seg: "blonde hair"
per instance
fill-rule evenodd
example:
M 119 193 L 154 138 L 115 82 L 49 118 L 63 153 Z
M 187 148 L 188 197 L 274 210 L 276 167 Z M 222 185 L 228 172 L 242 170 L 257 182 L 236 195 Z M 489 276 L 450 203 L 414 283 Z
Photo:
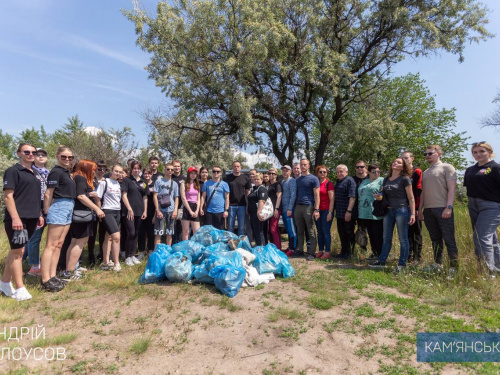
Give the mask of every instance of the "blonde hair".
M 259 179 L 263 180 L 263 174 L 258 172 L 258 173 L 255 174 L 254 179 L 257 178 L 261 178 Z
M 64 145 L 59 145 L 59 146 L 56 153 L 57 156 L 61 154 L 62 152 L 67 151 L 71 152 L 72 154 L 72 150 L 68 147 Z
M 429 145 L 425 148 L 428 149 L 433 149 L 437 152 L 438 152 L 442 153 L 442 149 L 441 146 L 434 144 L 433 145 Z
M 474 148 L 481 147 L 485 149 L 490 153 L 490 157 L 493 158 L 495 157 L 492 147 L 488 142 L 482 141 L 484 142 L 480 142 L 474 143 L 473 144 L 471 148 L 471 152 L 473 152 Z

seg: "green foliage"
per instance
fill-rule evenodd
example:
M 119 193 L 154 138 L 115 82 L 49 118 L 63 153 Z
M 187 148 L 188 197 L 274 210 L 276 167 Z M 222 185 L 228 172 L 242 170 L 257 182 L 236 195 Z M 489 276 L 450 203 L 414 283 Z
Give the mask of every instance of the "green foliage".
M 23 142 L 30 143 L 37 148 L 45 148 L 51 141 L 51 135 L 45 131 L 44 126 L 40 125 L 40 130 L 36 130 L 34 126 L 33 128 L 24 130 L 20 133 L 19 137 L 16 137 L 16 144 Z
M 15 154 L 15 149 L 16 149 L 14 140 L 11 134 L 5 133 L 0 129 L 0 155 L 2 155 L 9 159 L 13 159 Z
M 155 18 L 136 6 L 134 11 L 124 13 L 135 25 L 138 46 L 152 55 L 147 69 L 150 76 L 174 104 L 169 112 L 153 117 L 170 119 L 169 137 L 173 130 L 198 132 L 206 139 L 218 141 L 224 138 L 237 146 L 255 142 L 274 154 L 282 164 L 290 164 L 301 149 L 308 158 L 315 157 L 315 165 L 322 164 L 329 144 L 339 133 L 337 126 L 344 123 L 353 124 L 346 117 L 375 93 L 388 75 L 392 66 L 408 56 L 418 57 L 441 51 L 457 54 L 462 61 L 465 44 L 486 40 L 492 36 L 485 28 L 487 8 L 476 0 L 463 1 L 299 0 L 273 0 L 195 1 L 173 0 L 158 3 Z M 310 140 L 315 128 L 317 133 L 317 143 Z
M 255 162 L 254 168 L 260 170 L 258 169 L 263 169 L 267 170 L 273 167 L 273 164 L 265 161 L 260 161 L 256 163 Z

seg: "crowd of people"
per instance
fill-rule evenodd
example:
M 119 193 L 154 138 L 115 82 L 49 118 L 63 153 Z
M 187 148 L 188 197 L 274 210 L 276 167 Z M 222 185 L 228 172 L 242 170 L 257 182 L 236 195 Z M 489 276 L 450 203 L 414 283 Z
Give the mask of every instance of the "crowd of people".
M 317 166 L 312 174 L 309 160 L 303 158 L 298 164 L 281 166 L 281 177 L 275 167 L 261 173 L 254 169 L 242 174 L 240 161 L 233 161 L 231 172 L 224 177 L 222 167 L 215 165 L 210 170 L 201 166 L 190 167 L 185 177 L 179 160 L 164 164 L 163 174 L 159 170 L 160 159 L 152 155 L 146 168 L 138 160 L 130 159 L 126 165 L 116 164 L 108 166 L 102 161 L 76 160 L 68 147 L 60 146 L 56 153 L 57 165 L 49 171 L 47 167 L 47 151 L 27 143 L 21 143 L 17 150 L 19 162 L 5 171 L 3 182 L 6 206 L 4 224 L 10 247 L 0 285 L 2 293 L 19 301 L 32 298 L 23 281 L 22 261 L 27 258 L 30 266 L 29 275 L 40 277 L 42 289 L 51 292 L 61 291 L 68 281 L 80 279 L 85 269 L 82 265 L 82 251 L 87 245 L 89 265 L 99 265 L 102 270 L 121 271 L 120 257 L 130 267 L 137 265 L 162 241 L 170 245 L 189 238 L 204 224 L 248 236 L 258 247 L 272 242 L 289 257 L 304 257 L 308 260 L 338 258 L 345 260 L 351 259 L 356 241 L 365 251 L 369 240 L 371 255 L 367 257 L 369 267 L 384 268 L 393 245 L 393 232 L 396 225 L 400 244 L 400 253 L 396 271 L 403 271 L 408 263 L 418 264 L 422 257 L 422 220 L 428 229 L 435 259 L 429 269 L 443 272 L 443 241 L 446 246 L 449 260 L 448 277 L 455 277 L 458 265 L 458 252 L 455 238 L 454 205 L 457 176 L 454 167 L 441 161 L 442 151 L 439 145 L 428 145 L 424 154 L 429 166 L 425 171 L 413 166 L 413 154 L 407 151 L 393 161 L 385 178 L 381 176 L 381 166 L 359 160 L 352 178 L 346 165 L 337 165 L 335 183 L 328 178 L 329 168 L 324 165 Z M 476 254 L 480 263 L 493 278 L 500 271 L 500 250 L 496 230 L 500 222 L 500 165 L 493 160 L 494 155 L 490 144 L 485 141 L 472 144 L 471 152 L 477 163 L 466 170 L 464 182 L 469 199 L 468 203 Z M 341 252 L 333 255 L 331 229 L 335 217 Z M 283 249 L 279 225 L 281 219 L 288 235 L 288 247 Z M 47 241 L 40 260 L 40 241 L 47 226 Z M 99 247 L 98 254 L 94 252 L 96 241 Z

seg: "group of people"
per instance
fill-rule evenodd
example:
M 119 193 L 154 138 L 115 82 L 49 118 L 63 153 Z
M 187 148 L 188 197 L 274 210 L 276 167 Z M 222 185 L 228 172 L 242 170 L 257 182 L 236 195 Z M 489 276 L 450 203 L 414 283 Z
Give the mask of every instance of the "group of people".
M 448 251 L 450 278 L 457 273 L 458 261 L 453 212 L 457 175 L 452 165 L 440 161 L 442 151 L 439 145 L 429 145 L 424 152 L 430 166 L 425 171 L 413 166 L 413 153 L 405 152 L 391 163 L 387 177 L 382 178 L 380 165 L 357 161 L 355 175 L 351 178 L 345 165 L 337 165 L 335 184 L 328 177 L 329 169 L 324 165 L 318 165 L 312 174 L 309 160 L 303 159 L 292 166 L 282 165 L 280 177 L 274 167 L 263 173 L 253 169 L 247 174 L 242 173 L 240 161 L 233 161 L 232 172 L 223 177 L 222 167 L 212 166 L 210 179 L 208 169 L 200 166 L 189 168 L 185 177 L 182 173 L 181 162 L 177 160 L 165 164 L 163 173 L 158 171 L 160 158 L 153 156 L 145 169 L 138 160 L 130 159 L 126 166 L 116 163 L 109 169 L 103 161 L 80 160 L 76 163 L 69 147 L 60 146 L 56 154 L 57 164 L 50 172 L 46 167 L 47 151 L 22 142 L 17 149 L 18 163 L 6 170 L 3 185 L 6 206 L 4 224 L 11 248 L 0 283 L 0 290 L 6 295 L 20 301 L 32 298 L 23 283 L 22 261 L 27 257 L 31 267 L 27 274 L 41 277 L 42 290 L 53 292 L 61 291 L 68 281 L 80 278 L 84 269 L 80 265 L 83 248 L 87 245 L 90 263 L 95 264 L 97 259 L 102 260 L 101 269 L 121 271 L 120 253 L 128 266 L 134 266 L 164 238 L 167 244 L 186 240 L 204 224 L 248 236 L 258 247 L 271 242 L 291 257 L 306 256 L 306 260 L 337 258 L 348 259 L 352 256 L 355 243 L 355 229 L 367 234 L 372 252 L 369 267 L 385 267 L 392 245 L 393 230 L 397 227 L 400 244 L 400 253 L 397 270 L 402 271 L 408 262 L 419 263 L 422 255 L 422 221 L 427 225 L 434 252 L 434 262 L 430 267 L 437 271 L 443 271 L 443 241 Z M 487 142 L 473 143 L 472 154 L 478 163 L 466 170 L 464 184 L 467 188 L 476 255 L 492 276 L 500 271 L 500 250 L 496 230 L 500 222 L 500 166 L 493 159 L 493 150 Z M 332 255 L 331 228 L 335 216 L 341 246 L 340 253 Z M 282 249 L 279 224 L 281 218 L 288 234 L 288 248 Z M 40 244 L 44 227 L 48 227 L 46 245 L 40 260 Z M 99 244 L 99 255 L 94 254 L 96 239 Z

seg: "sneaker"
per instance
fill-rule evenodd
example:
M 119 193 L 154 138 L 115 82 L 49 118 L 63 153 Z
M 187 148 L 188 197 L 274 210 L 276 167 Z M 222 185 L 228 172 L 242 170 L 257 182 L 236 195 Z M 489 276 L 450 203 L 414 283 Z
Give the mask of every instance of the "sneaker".
M 134 266 L 135 264 L 132 259 L 132 257 L 129 257 L 125 259 L 125 264 L 128 266 Z
M 294 258 L 302 257 L 304 256 L 304 252 L 302 251 L 294 251 L 292 255 L 290 256 Z
M 136 259 L 140 262 L 145 256 L 145 252 L 141 252 L 137 255 Z
M 448 280 L 452 280 L 456 277 L 457 273 L 457 271 L 455 267 L 450 267 L 448 271 L 448 275 L 447 278 Z
M 41 282 L 41 286 L 43 290 L 50 292 L 57 292 L 61 291 L 64 287 L 65 286 L 56 283 L 53 277 L 46 282 Z
M 443 266 L 439 264 L 435 263 L 434 263 L 422 268 L 423 273 L 424 272 L 431 273 L 439 273 L 443 271 Z
M 406 270 L 406 266 L 398 265 L 396 269 L 396 273 L 400 273 L 405 271 Z
M 316 253 L 315 257 L 317 258 L 321 258 L 323 256 L 324 252 L 320 251 L 321 252 Z
M 112 269 L 113 271 L 118 273 L 119 272 L 121 271 L 121 267 L 120 263 L 117 263 Z
M 314 255 L 309 254 L 306 256 L 306 260 L 309 261 L 314 261 L 316 259 Z
M 16 289 L 14 293 L 11 297 L 17 301 L 23 301 L 28 300 L 32 298 L 32 296 L 25 287 L 21 287 L 21 288 Z
M 330 259 L 331 257 L 329 252 L 325 252 L 320 258 L 320 259 L 325 260 Z
M 11 282 L 6 282 L 0 281 L 0 290 L 5 296 L 10 297 L 15 293 L 15 290 Z
M 287 249 L 289 250 L 286 250 L 285 255 L 286 253 L 287 257 L 292 257 L 295 252 L 295 251 L 291 249 Z
M 133 256 L 131 257 L 133 262 L 135 263 L 133 264 L 139 264 L 141 263 L 139 259 L 137 257 Z
M 372 263 L 371 264 L 370 262 L 369 267 L 376 268 L 386 268 L 386 266 L 385 262 L 377 261 Z
M 366 258 L 365 259 L 365 260 L 370 261 L 376 261 L 379 257 L 373 253 L 371 253 L 371 255 Z
M 81 267 L 77 267 L 76 270 L 78 270 L 80 272 L 87 272 L 88 270 L 87 268 L 83 267 L 79 266 Z
M 73 276 L 73 271 L 69 271 L 65 270 L 60 273 L 61 279 L 62 280 L 66 281 L 70 281 L 72 276 Z
M 114 267 L 114 263 L 111 261 L 107 263 L 102 263 L 100 268 L 102 269 L 100 270 L 109 270 L 113 268 Z
M 62 286 L 63 287 L 67 286 L 68 280 L 62 279 L 56 276 L 56 277 L 51 278 L 55 281 L 53 282 L 56 283 Z
M 35 277 L 41 277 L 41 270 L 38 266 L 38 268 L 31 267 L 27 274 L 28 275 Z

